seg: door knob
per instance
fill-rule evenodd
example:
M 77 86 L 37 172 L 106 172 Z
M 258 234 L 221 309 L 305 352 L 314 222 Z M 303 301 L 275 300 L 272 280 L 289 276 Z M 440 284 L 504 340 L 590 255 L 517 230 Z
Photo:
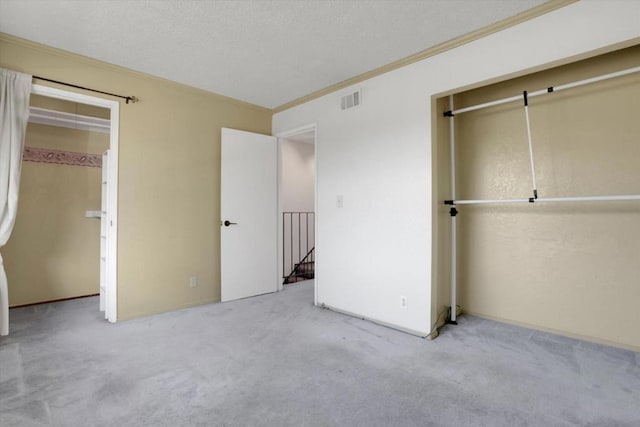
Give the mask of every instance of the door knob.
M 225 220 L 223 224 L 224 224 L 225 227 L 227 227 L 231 225 L 235 225 L 238 223 L 232 222 L 228 221 L 230 220 Z

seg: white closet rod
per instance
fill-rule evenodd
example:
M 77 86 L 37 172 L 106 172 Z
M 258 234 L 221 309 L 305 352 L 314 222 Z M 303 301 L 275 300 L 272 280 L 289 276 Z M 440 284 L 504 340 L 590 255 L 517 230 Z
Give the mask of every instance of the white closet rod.
M 640 200 L 640 195 L 610 195 L 606 196 L 592 196 L 570 197 L 534 198 L 495 199 L 465 200 L 446 200 L 445 205 L 466 205 L 489 204 L 503 204 L 526 203 L 530 204 L 547 203 L 570 202 L 583 202 L 606 201 L 629 201 Z
M 537 96 L 560 91 L 593 83 L 618 77 L 635 73 L 640 71 L 640 66 L 628 69 L 574 82 L 527 93 L 529 98 Z M 522 100 L 522 95 L 518 95 L 510 97 L 471 106 L 455 110 L 449 110 L 444 113 L 445 116 L 451 116 L 477 110 L 503 104 Z

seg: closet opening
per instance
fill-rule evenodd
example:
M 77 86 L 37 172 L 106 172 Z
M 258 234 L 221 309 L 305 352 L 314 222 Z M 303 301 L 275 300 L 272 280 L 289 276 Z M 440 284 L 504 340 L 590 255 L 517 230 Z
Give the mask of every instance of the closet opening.
M 640 196 L 637 135 L 640 129 L 637 118 L 640 92 L 640 46 L 632 46 L 605 54 L 432 100 L 436 114 L 432 122 L 437 136 L 434 140 L 434 271 L 433 312 L 439 315 L 431 320 L 435 325 L 455 324 L 460 312 L 624 348 L 638 348 L 638 335 L 633 328 L 635 307 L 640 298 L 636 284 L 639 271 L 637 260 L 640 239 L 637 224 L 640 212 Z
M 116 280 L 117 244 L 117 163 L 119 102 L 33 84 L 30 100 L 30 115 L 25 140 L 16 224 L 11 238 L 5 248 L 5 266 L 10 273 L 9 300 L 10 308 L 84 297 L 93 297 L 95 301 L 95 312 L 104 312 L 104 318 L 111 322 L 117 321 L 117 284 Z

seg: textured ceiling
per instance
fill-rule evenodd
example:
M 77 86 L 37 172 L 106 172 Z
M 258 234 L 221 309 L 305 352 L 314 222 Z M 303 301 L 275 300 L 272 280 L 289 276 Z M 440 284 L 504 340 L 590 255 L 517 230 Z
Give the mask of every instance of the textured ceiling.
M 58 48 L 270 108 L 274 107 L 496 22 L 542 4 L 544 0 L 304 0 L 193 1 L 127 0 L 42 1 L 30 0 L 0 0 L 0 31 Z

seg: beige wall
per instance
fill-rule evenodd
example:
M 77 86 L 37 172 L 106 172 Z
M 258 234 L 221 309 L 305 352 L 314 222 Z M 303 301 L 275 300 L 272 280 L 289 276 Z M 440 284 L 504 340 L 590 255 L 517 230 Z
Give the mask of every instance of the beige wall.
M 640 204 L 635 202 L 464 206 L 458 208 L 459 304 L 467 312 L 639 350 L 640 298 L 640 225 Z M 623 194 L 640 194 L 640 147 L 637 137 L 640 133 L 640 82 L 635 75 L 530 99 L 530 112 L 539 197 Z M 487 199 L 531 197 L 531 181 L 524 111 L 520 102 L 456 116 L 457 154 L 457 198 Z M 456 108 L 535 90 L 636 66 L 640 63 L 640 45 L 588 60 L 457 95 Z M 440 258 L 435 262 L 438 266 L 438 300 L 441 305 L 448 304 L 449 222 L 441 213 L 437 225 Z M 447 120 L 437 118 L 439 132 L 437 145 L 438 181 L 436 185 L 439 201 L 448 198 L 448 156 L 441 152 L 448 149 L 448 132 L 442 124 Z M 447 109 L 441 104 L 439 113 Z
M 0 34 L 0 66 L 111 92 L 138 96 L 142 102 L 134 104 L 121 103 L 120 118 L 118 273 L 118 318 L 123 319 L 216 301 L 220 298 L 219 216 L 220 208 L 220 128 L 227 127 L 267 134 L 271 133 L 271 111 L 216 95 L 17 39 Z M 198 276 L 198 288 L 188 287 L 189 276 Z
M 101 168 L 30 162 L 23 162 L 22 169 L 19 206 L 15 227 L 11 238 L 2 251 L 7 274 L 10 278 L 9 295 L 10 306 L 95 294 L 99 292 L 99 267 L 100 219 L 85 217 L 85 210 L 100 210 L 101 200 Z M 87 153 L 102 154 L 109 146 L 109 135 L 105 134 L 30 123 L 27 128 L 25 146 Z M 59 104 L 48 106 L 59 111 Z M 38 103 L 36 98 L 32 104 Z

